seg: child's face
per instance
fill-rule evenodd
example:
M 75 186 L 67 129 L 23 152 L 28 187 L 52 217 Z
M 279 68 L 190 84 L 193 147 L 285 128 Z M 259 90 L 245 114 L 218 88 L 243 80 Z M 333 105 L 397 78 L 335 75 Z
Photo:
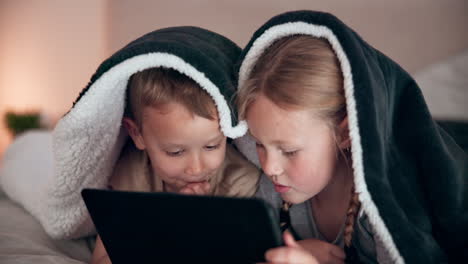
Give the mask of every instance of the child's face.
M 312 115 L 310 111 L 302 110 L 283 110 L 261 94 L 249 107 L 246 118 L 248 123 L 251 135 L 255 138 L 257 145 L 257 150 L 263 171 L 267 174 L 284 200 L 293 203 L 300 203 L 313 197 L 324 189 L 330 182 L 337 168 L 336 144 L 333 136 L 333 132 L 324 121 Z
M 141 149 L 146 149 L 152 164 L 153 172 L 164 181 L 166 190 L 173 192 L 178 192 L 187 185 L 193 183 L 202 183 L 208 181 L 217 171 L 224 160 L 226 151 L 226 138 L 219 129 L 218 119 L 210 120 L 193 114 L 180 104 L 170 103 L 161 108 L 147 107 L 143 109 L 142 129 L 141 136 L 142 142 L 141 146 L 136 145 Z

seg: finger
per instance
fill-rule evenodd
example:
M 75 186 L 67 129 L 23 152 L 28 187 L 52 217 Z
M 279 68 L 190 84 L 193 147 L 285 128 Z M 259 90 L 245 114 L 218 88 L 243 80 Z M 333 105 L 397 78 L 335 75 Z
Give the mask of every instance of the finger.
M 206 182 L 202 184 L 202 188 L 205 194 L 210 192 L 211 186 L 212 185 L 208 182 Z
M 325 263 L 330 264 L 345 264 L 345 259 L 343 258 L 339 258 L 331 253 L 331 250 L 324 259 Z
M 345 264 L 344 259 L 339 259 L 335 257 L 331 257 L 333 258 L 329 259 L 327 263 L 332 264 Z
M 195 192 L 195 194 L 200 195 L 206 194 L 205 193 L 205 191 L 203 187 L 203 184 L 194 184 L 196 185 L 192 185 L 194 186 L 192 187 Z
M 266 260 L 270 262 L 276 263 L 305 264 L 317 264 L 318 262 L 316 258 L 311 254 L 305 250 L 300 248 L 286 247 L 281 247 L 269 250 L 268 250 L 265 255 Z
M 341 248 L 335 245 L 334 244 L 331 248 L 331 254 L 341 260 L 344 260 L 346 257 L 345 251 Z
M 297 248 L 302 248 L 295 240 L 291 233 L 287 230 L 283 233 L 283 239 L 285 243 L 286 246 Z
M 184 194 L 185 194 L 189 195 L 194 194 L 194 190 L 192 188 L 188 187 L 186 187 L 182 188 L 179 192 L 179 193 Z
M 178 192 L 185 194 L 189 194 L 191 195 L 198 194 L 197 184 L 189 184 L 185 186 Z
M 201 195 L 203 195 L 209 192 L 210 186 L 211 185 L 207 182 L 202 182 L 204 183 L 192 183 L 187 185 L 186 188 L 188 188 L 192 189 L 194 194 Z

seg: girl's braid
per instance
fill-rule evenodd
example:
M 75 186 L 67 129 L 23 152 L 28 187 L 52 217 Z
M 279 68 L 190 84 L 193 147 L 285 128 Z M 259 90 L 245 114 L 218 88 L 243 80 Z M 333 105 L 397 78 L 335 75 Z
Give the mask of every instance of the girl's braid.
M 354 229 L 354 224 L 356 220 L 360 205 L 360 202 L 358 198 L 358 194 L 355 191 L 355 186 L 353 181 L 353 185 L 351 191 L 351 197 L 349 205 L 347 212 L 347 214 L 344 232 L 344 240 L 346 247 L 350 247 L 351 245 L 352 237 Z

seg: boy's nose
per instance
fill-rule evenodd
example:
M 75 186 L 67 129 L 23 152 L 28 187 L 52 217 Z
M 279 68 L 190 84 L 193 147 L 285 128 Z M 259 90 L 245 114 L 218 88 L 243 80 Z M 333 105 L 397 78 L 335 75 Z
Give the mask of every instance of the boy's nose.
M 187 175 L 196 176 L 200 175 L 202 173 L 203 169 L 202 161 L 198 155 L 193 155 L 190 160 L 186 168 L 185 172 Z

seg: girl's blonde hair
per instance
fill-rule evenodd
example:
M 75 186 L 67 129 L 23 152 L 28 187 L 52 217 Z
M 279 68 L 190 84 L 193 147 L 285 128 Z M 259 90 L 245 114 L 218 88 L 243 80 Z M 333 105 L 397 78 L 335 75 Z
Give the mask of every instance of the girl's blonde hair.
M 216 119 L 217 111 L 213 100 L 208 93 L 199 86 L 195 81 L 183 74 L 175 70 L 164 68 L 151 68 L 132 75 L 128 83 L 127 96 L 126 116 L 134 120 L 141 127 L 143 108 L 149 106 L 157 108 L 169 103 L 178 103 L 185 107 L 190 112 L 194 114 L 212 120 Z
M 275 42 L 260 56 L 243 87 L 241 87 L 237 95 L 237 102 L 240 119 L 244 119 L 249 106 L 258 95 L 263 95 L 280 107 L 286 110 L 301 109 L 309 109 L 325 121 L 336 131 L 337 126 L 346 116 L 346 104 L 343 86 L 343 76 L 339 62 L 330 44 L 324 39 L 303 35 L 296 35 L 283 38 Z M 345 244 L 350 247 L 354 223 L 360 203 L 353 187 L 344 234 Z M 341 151 L 345 159 L 348 159 L 349 152 Z

